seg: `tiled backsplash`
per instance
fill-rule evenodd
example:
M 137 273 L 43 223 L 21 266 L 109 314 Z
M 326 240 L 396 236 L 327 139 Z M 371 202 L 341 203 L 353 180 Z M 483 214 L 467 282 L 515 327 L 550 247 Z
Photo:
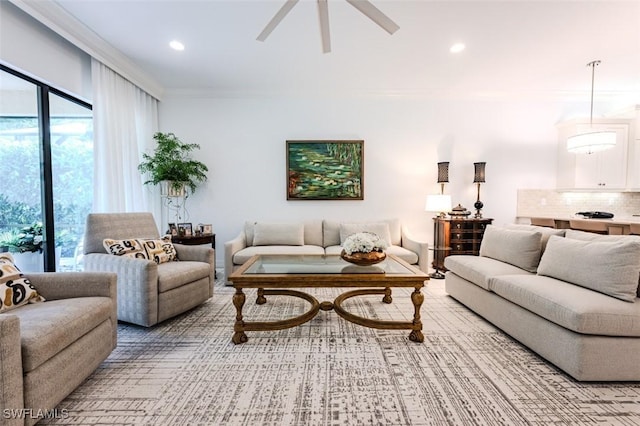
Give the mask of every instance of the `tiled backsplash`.
M 525 218 L 534 217 L 549 217 L 558 218 L 569 217 L 580 211 L 605 211 L 613 213 L 618 217 L 627 217 L 640 213 L 640 193 L 623 192 L 613 193 L 579 192 L 560 192 L 553 190 L 519 189 L 517 195 L 517 216 Z

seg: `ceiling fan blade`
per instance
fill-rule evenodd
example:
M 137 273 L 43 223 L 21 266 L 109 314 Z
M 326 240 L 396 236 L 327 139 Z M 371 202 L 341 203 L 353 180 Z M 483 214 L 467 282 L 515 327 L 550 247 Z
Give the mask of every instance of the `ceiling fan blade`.
M 318 0 L 318 8 L 320 27 L 321 37 L 322 41 L 323 53 L 328 53 L 331 51 L 330 32 L 328 12 L 328 5 L 327 0 Z
M 383 13 L 377 8 L 368 0 L 345 0 L 350 4 L 385 30 L 390 34 L 392 34 L 399 29 L 399 26 L 392 20 Z
M 287 0 L 285 4 L 281 8 L 274 16 L 265 27 L 262 32 L 258 35 L 257 40 L 260 41 L 265 41 L 266 39 L 282 20 L 298 2 L 300 0 Z

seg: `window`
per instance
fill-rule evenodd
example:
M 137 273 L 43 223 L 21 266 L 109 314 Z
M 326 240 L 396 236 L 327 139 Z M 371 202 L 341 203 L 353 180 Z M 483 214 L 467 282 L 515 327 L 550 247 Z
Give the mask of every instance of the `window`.
M 11 251 L 18 265 L 24 272 L 77 270 L 81 269 L 82 241 L 86 217 L 91 208 L 92 200 L 93 164 L 93 126 L 91 106 L 42 83 L 0 65 L 0 175 L 3 183 L 0 188 L 0 251 Z

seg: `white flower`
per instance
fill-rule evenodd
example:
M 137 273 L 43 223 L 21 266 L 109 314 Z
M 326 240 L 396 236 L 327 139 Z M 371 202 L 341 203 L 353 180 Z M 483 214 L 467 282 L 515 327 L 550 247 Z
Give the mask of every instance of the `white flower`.
M 351 255 L 356 252 L 367 253 L 374 251 L 378 251 L 380 252 L 387 248 L 387 243 L 377 235 L 371 232 L 360 232 L 348 236 L 343 243 L 343 248 L 347 254 Z

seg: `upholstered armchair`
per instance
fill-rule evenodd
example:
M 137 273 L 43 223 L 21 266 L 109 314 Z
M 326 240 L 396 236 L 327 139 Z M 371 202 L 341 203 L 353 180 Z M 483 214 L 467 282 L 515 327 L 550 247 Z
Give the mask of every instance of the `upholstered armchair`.
M 119 240 L 135 239 L 144 240 L 156 240 L 160 238 L 156 224 L 151 213 L 94 213 L 87 216 L 84 241 L 84 267 L 85 271 L 112 272 L 117 273 L 118 320 L 149 327 L 195 307 L 212 297 L 215 271 L 215 257 L 213 248 L 202 246 L 190 246 L 174 244 L 178 260 L 159 263 L 153 260 L 109 254 L 103 244 L 104 239 Z

